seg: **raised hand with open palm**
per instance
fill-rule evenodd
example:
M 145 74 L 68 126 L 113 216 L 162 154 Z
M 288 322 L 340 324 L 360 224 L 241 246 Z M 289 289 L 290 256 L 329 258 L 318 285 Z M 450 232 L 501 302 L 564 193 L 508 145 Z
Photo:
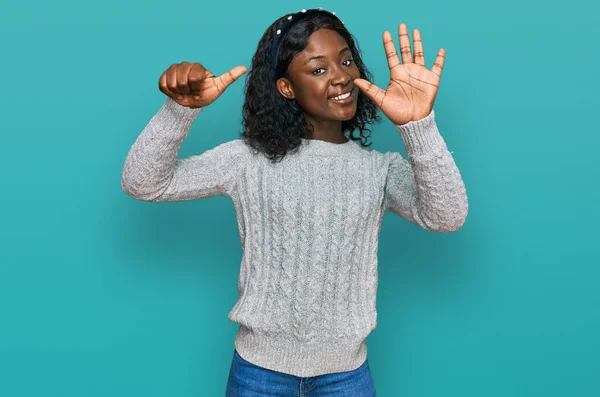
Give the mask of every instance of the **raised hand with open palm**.
M 421 34 L 418 29 L 413 29 L 414 54 L 413 58 L 406 24 L 400 24 L 398 30 L 402 62 L 401 64 L 397 54 L 395 45 L 390 32 L 386 31 L 383 34 L 384 47 L 390 71 L 390 80 L 387 90 L 383 90 L 365 79 L 358 78 L 353 81 L 366 95 L 372 99 L 389 119 L 396 125 L 400 125 L 426 117 L 431 111 L 437 94 L 445 58 L 445 52 L 443 48 L 439 50 L 433 66 L 430 70 L 426 68 Z

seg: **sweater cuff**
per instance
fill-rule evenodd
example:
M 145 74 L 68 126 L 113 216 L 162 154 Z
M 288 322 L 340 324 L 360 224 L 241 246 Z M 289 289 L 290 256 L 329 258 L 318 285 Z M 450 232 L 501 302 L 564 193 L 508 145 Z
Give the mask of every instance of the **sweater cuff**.
M 399 132 L 403 141 L 404 141 L 407 154 L 423 154 L 435 152 L 446 148 L 445 142 L 439 132 L 435 120 L 435 113 L 433 109 L 429 115 L 422 119 L 414 121 L 412 121 L 402 125 L 395 125 Z
M 166 113 L 170 116 L 170 120 L 179 127 L 183 127 L 185 129 L 190 128 L 193 122 L 203 108 L 190 108 L 180 105 L 168 96 L 165 102 L 159 112 L 160 113 Z

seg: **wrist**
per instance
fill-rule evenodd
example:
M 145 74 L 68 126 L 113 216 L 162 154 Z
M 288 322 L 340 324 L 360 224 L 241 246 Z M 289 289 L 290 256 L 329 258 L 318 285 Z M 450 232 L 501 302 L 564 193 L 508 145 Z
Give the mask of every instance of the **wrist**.
M 412 122 L 417 122 L 422 120 L 426 118 L 430 115 L 432 111 L 432 107 L 427 108 L 419 110 L 414 112 L 412 116 L 406 123 L 401 124 L 399 125 L 404 125 L 409 123 Z
M 403 125 L 397 125 L 396 127 L 399 132 L 404 143 L 407 154 L 412 155 L 418 155 L 436 152 L 445 147 L 445 142 L 439 133 L 435 120 L 435 112 L 433 111 L 423 119 L 409 122 Z

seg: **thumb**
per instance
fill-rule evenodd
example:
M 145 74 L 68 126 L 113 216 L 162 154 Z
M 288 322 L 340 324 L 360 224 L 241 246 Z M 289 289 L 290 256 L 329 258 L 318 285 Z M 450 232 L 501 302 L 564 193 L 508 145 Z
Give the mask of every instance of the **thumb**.
M 245 73 L 247 72 L 247 68 L 244 66 L 237 66 L 222 75 L 218 78 L 222 83 L 223 90 L 225 89 L 234 82 Z
M 354 79 L 354 84 L 368 97 L 372 100 L 379 106 L 380 106 L 382 102 L 385 95 L 385 91 L 381 89 L 367 80 L 360 78 L 356 78 L 358 79 Z

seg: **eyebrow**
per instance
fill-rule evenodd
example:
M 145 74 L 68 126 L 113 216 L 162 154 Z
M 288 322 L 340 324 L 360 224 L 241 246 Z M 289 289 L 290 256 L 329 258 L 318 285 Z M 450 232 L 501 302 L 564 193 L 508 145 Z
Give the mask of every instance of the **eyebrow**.
M 307 59 L 304 63 L 305 64 L 306 64 L 312 60 L 326 58 L 326 56 L 320 55 L 316 55 L 318 56 L 313 56 Z M 344 47 L 338 54 L 338 56 L 343 54 L 345 52 L 350 51 L 350 48 L 348 47 Z

